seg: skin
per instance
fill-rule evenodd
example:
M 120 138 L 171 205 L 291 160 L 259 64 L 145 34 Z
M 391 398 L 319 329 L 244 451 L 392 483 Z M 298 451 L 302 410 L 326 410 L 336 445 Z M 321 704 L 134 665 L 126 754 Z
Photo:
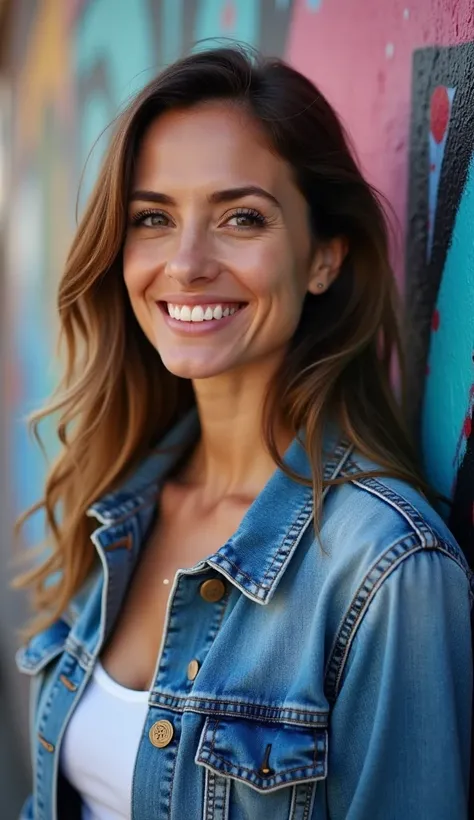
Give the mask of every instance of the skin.
M 206 479 L 222 494 L 238 487 L 261 488 L 274 468 L 261 442 L 259 412 L 268 382 L 277 367 L 298 324 L 306 292 L 323 293 L 337 275 L 344 253 L 341 239 L 312 250 L 307 203 L 293 181 L 291 167 L 272 151 L 259 127 L 245 111 L 227 103 L 212 102 L 184 111 L 171 111 L 153 123 L 144 138 L 138 159 L 129 210 L 130 223 L 124 250 L 124 278 L 134 313 L 145 334 L 157 349 L 166 367 L 176 375 L 193 380 L 203 433 L 199 453 Z M 197 338 L 171 330 L 156 303 L 173 293 L 200 297 L 204 304 L 209 293 L 248 304 L 224 329 Z M 266 191 L 276 202 L 259 195 L 236 197 L 224 203 L 211 201 L 215 193 L 253 185 Z M 142 196 L 133 198 L 136 191 L 160 192 L 173 199 L 174 204 L 161 204 Z M 140 224 L 131 222 L 144 210 L 156 213 Z M 291 437 L 282 421 L 282 449 Z M 266 220 L 263 226 L 246 209 L 258 212 Z
M 258 126 L 245 111 L 227 103 L 213 101 L 187 111 L 167 113 L 152 124 L 141 143 L 129 205 L 129 225 L 124 250 L 124 279 L 137 321 L 170 372 L 193 381 L 201 426 L 201 438 L 180 475 L 166 482 L 161 493 L 158 519 L 139 563 L 115 631 L 102 660 L 110 675 L 130 688 L 145 689 L 152 679 L 161 641 L 164 615 L 171 582 L 177 569 L 189 567 L 219 548 L 239 526 L 242 517 L 276 468 L 261 437 L 261 410 L 267 386 L 298 324 L 306 292 L 324 293 L 337 275 L 345 253 L 343 239 L 315 247 L 310 234 L 307 203 L 294 183 L 290 166 L 273 152 Z M 196 297 L 205 306 L 211 293 L 214 301 L 246 303 L 231 321 L 207 334 L 191 335 L 171 325 L 158 303 Z M 279 420 L 278 441 L 282 454 L 293 437 L 283 418 Z M 262 189 L 268 194 L 233 195 L 222 202 L 222 192 L 250 186 Z

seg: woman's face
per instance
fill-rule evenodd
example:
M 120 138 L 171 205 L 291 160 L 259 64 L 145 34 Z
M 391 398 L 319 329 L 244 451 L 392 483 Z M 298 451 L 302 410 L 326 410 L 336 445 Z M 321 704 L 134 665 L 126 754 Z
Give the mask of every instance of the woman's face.
M 151 125 L 142 142 L 129 201 L 129 221 L 124 251 L 124 276 L 131 304 L 139 324 L 169 370 L 178 376 L 193 379 L 208 378 L 282 355 L 298 324 L 305 295 L 317 275 L 311 249 L 307 203 L 293 181 L 290 167 L 270 149 L 257 125 L 241 108 L 218 102 L 204 104 L 191 110 L 166 113 Z

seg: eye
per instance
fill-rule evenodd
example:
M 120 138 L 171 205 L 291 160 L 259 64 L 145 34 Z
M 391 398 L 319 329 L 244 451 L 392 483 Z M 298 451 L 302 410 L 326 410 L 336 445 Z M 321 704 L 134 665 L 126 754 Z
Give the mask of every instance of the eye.
M 168 227 L 171 223 L 170 217 L 164 211 L 149 210 L 142 211 L 132 216 L 131 221 L 132 225 L 141 226 L 148 228 L 155 228 Z
M 235 211 L 226 219 L 225 224 L 240 229 L 245 229 L 263 227 L 267 224 L 266 218 L 258 211 L 252 208 L 242 208 Z

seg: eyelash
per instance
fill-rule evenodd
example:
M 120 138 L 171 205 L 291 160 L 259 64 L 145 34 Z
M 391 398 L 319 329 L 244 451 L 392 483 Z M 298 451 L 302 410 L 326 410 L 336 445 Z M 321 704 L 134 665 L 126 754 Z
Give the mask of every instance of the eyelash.
M 253 219 L 256 223 L 252 226 L 232 226 L 239 230 L 248 230 L 252 227 L 264 227 L 268 224 L 268 220 L 258 210 L 251 208 L 239 208 L 227 216 L 227 221 L 237 217 L 245 217 Z M 166 219 L 169 219 L 166 213 L 160 210 L 147 209 L 137 213 L 131 217 L 131 223 L 136 226 L 142 224 L 147 217 L 154 216 L 162 216 Z

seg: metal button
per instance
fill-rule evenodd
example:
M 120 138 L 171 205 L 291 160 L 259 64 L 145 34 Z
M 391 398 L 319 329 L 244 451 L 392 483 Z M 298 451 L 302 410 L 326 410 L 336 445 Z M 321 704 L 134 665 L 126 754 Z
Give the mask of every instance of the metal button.
M 149 732 L 149 738 L 151 742 L 155 747 L 160 748 L 166 747 L 172 740 L 174 733 L 173 725 L 167 720 L 161 720 L 155 723 L 154 723 Z
M 187 676 L 189 680 L 194 680 L 199 670 L 199 664 L 197 660 L 193 659 L 188 665 L 187 670 Z
M 203 599 L 211 603 L 219 601 L 225 595 L 226 589 L 224 582 L 216 577 L 212 579 L 209 579 L 203 582 L 200 587 L 200 594 Z

